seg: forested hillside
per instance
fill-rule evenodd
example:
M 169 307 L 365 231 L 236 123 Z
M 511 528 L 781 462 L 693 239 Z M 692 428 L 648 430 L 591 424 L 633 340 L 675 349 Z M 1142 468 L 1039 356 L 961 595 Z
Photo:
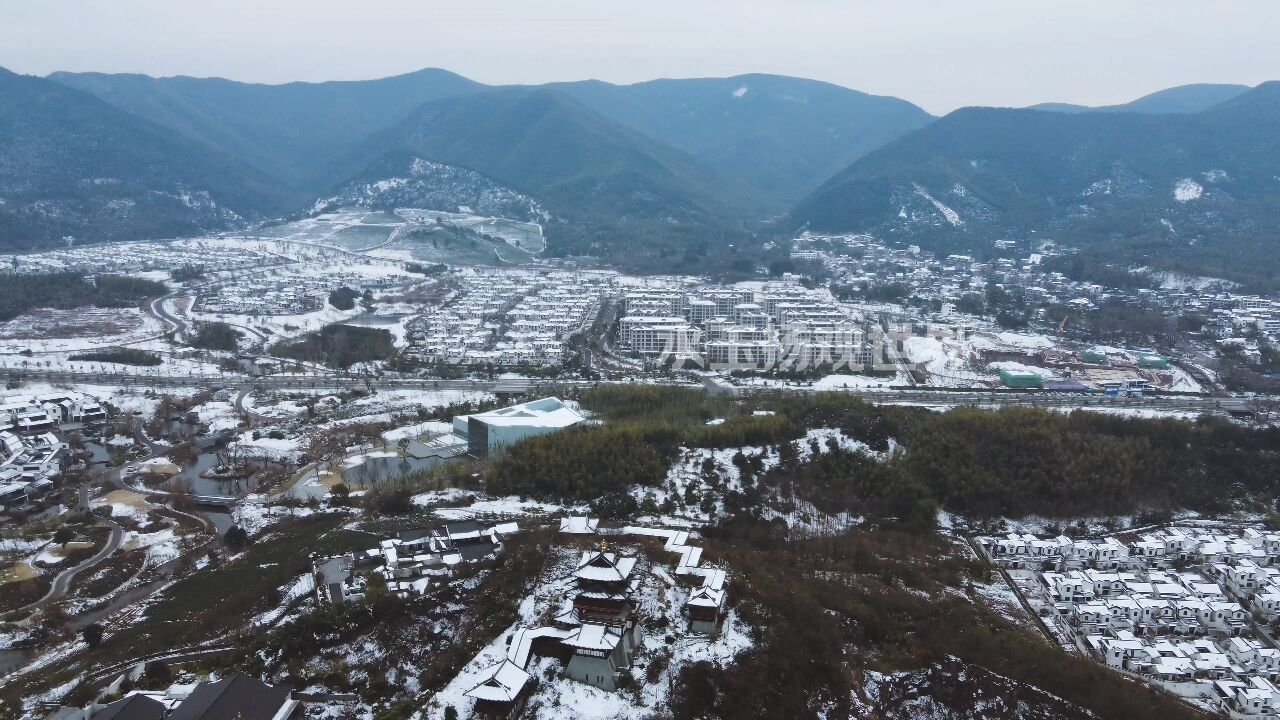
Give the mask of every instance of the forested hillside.
M 428 103 L 399 125 L 374 137 L 351 157 L 354 164 L 366 158 L 410 155 L 446 165 L 468 168 L 542 204 L 552 215 L 544 226 L 553 255 L 599 255 L 632 266 L 648 262 L 671 267 L 664 257 L 678 258 L 698 245 L 740 243 L 747 237 L 735 225 L 747 211 L 733 180 L 717 177 L 682 152 L 659 144 L 598 115 L 563 94 L 548 90 L 515 90 L 467 96 Z
M 128 114 L 91 95 L 48 80 L 15 74 L 0 68 L 0 249 L 29 249 L 63 242 L 68 235 L 82 242 L 171 236 L 198 233 L 274 216 L 295 207 L 302 198 L 249 167 L 140 117 Z
M 495 92 L 427 103 L 399 125 L 374 137 L 355 157 L 380 156 L 392 150 L 406 151 L 433 161 L 473 169 L 516 190 L 544 200 L 559 214 L 645 219 L 664 216 L 678 222 L 699 221 L 731 210 L 734 197 L 708 179 L 707 172 L 681 153 L 655 143 L 591 112 L 564 94 L 548 90 Z
M 593 81 L 554 83 L 542 87 L 567 95 L 591 111 L 664 146 L 685 152 L 720 176 L 734 178 L 771 212 L 780 212 L 844 166 L 869 151 L 932 120 L 926 112 L 908 102 L 805 79 L 756 74 L 724 78 L 667 79 L 624 85 Z M 331 158 L 345 156 L 369 136 L 399 123 L 427 102 L 477 93 L 515 89 L 484 85 L 444 70 L 426 69 L 412 73 L 367 81 L 264 85 L 213 78 L 154 78 L 137 74 L 55 73 L 49 78 L 91 93 L 116 106 L 222 150 L 286 182 L 318 193 L 344 178 L 329 176 Z
M 845 166 L 869 152 L 934 120 L 927 112 L 906 101 L 892 97 L 870 95 L 824 82 L 765 74 L 751 74 L 725 78 L 665 79 L 626 85 L 589 81 L 549 85 L 603 116 L 665 144 L 680 149 L 723 176 L 739 179 L 770 211 L 781 212 Z
M 92 94 L 125 111 L 169 128 L 188 138 L 235 157 L 289 186 L 319 194 L 337 179 L 327 175 L 329 161 L 350 151 L 370 134 L 393 125 L 421 105 L 431 100 L 485 90 L 485 86 L 444 70 L 426 69 L 411 73 L 368 81 L 308 83 L 297 82 L 273 85 L 237 82 L 220 78 L 167 77 L 157 78 L 137 74 L 53 73 L 49 79 Z
M 737 405 L 699 398 L 696 390 L 593 390 L 582 397 L 584 406 L 602 413 L 608 422 L 520 442 L 492 463 L 487 480 L 491 491 L 558 500 L 595 500 L 640 487 L 660 487 L 679 448 L 746 448 L 733 459 L 745 480 L 742 489 L 723 488 L 719 498 L 729 510 L 757 515 L 781 497 L 798 496 L 825 513 L 848 512 L 917 529 L 932 528 L 936 509 L 977 518 L 1035 515 L 1062 518 L 1190 509 L 1215 513 L 1242 506 L 1270 512 L 1280 494 L 1280 429 L 1249 429 L 1211 418 L 1196 422 L 1120 418 L 1081 411 L 1068 414 L 1019 408 L 994 411 L 960 408 L 942 414 L 920 409 L 870 405 L 847 395 L 754 398 Z M 834 448 L 802 456 L 794 444 L 807 428 L 835 428 L 881 456 Z M 768 468 L 753 459 L 757 449 L 776 448 L 777 462 Z M 728 418 L 715 426 L 704 423 L 716 415 Z M 758 409 L 776 414 L 752 415 Z
M 997 239 L 1033 237 L 1104 250 L 1112 261 L 1159 264 L 1163 268 L 1215 275 L 1269 286 L 1280 280 L 1280 265 L 1268 227 L 1275 224 L 1280 197 L 1280 83 L 1267 83 L 1203 112 L 1192 114 L 1078 113 L 979 108 L 962 109 L 857 161 L 797 206 L 792 215 L 795 226 L 830 231 L 865 231 L 951 251 L 985 253 Z

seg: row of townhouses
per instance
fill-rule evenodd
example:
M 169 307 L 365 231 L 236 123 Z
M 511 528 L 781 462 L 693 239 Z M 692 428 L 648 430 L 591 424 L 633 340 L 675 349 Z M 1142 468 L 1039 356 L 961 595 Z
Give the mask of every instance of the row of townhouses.
M 1156 682 L 1185 696 L 1197 698 L 1236 720 L 1273 720 L 1280 716 L 1280 690 L 1275 683 L 1280 673 L 1280 651 L 1266 646 L 1257 640 L 1238 637 L 1219 639 L 1204 638 L 1186 639 L 1163 638 L 1155 640 L 1139 637 L 1127 631 L 1121 630 L 1108 635 L 1092 634 L 1084 638 L 1092 655 L 1110 667 Z
M 610 290 L 612 278 L 606 275 L 551 272 L 514 271 L 479 274 L 469 268 L 452 271 L 448 279 L 457 285 L 443 304 L 410 321 L 408 328 L 409 354 L 428 361 L 468 364 L 488 363 L 505 366 L 524 364 L 546 366 L 558 364 L 564 359 L 568 338 L 590 327 Z
M 1167 567 L 1175 563 L 1213 563 L 1242 560 L 1249 560 L 1259 565 L 1280 565 L 1280 534 L 1251 528 L 1235 533 L 1202 528 L 1170 527 L 1136 536 L 1124 541 L 1112 537 L 1096 540 L 1074 540 L 1065 536 L 1042 538 L 1026 533 L 1010 533 L 1001 537 L 984 536 L 975 539 L 995 564 L 1008 569 L 1054 567 L 1088 567 L 1102 569 L 1149 567 Z
M 1274 683 L 1280 678 L 1280 650 L 1254 632 L 1254 621 L 1274 622 L 1280 617 L 1280 534 L 1254 528 L 1231 530 L 1203 527 L 1171 527 L 1137 534 L 1093 540 L 1074 540 L 1065 536 L 1045 538 L 1023 533 L 976 539 L 991 561 L 1021 577 L 1034 577 L 1034 581 L 1018 586 L 1034 602 L 1047 601 L 1040 614 L 1063 630 L 1100 662 L 1211 706 L 1232 718 L 1276 718 L 1280 708 L 1280 692 Z
M 403 275 L 389 271 L 381 273 L 327 272 L 320 274 L 305 274 L 289 269 L 283 270 L 273 269 L 238 275 L 215 284 L 212 292 L 202 292 L 192 310 L 204 315 L 272 316 L 304 314 L 324 309 L 331 291 L 341 287 L 346 287 L 358 293 L 383 289 L 403 280 Z
M 780 366 L 804 369 L 826 366 L 861 368 L 878 363 L 884 358 L 880 343 L 867 337 L 861 325 L 846 311 L 833 303 L 827 295 L 792 284 L 776 283 L 757 290 L 704 286 L 635 288 L 624 293 L 618 331 L 618 344 L 644 357 L 671 357 L 698 362 L 713 369 L 768 369 Z

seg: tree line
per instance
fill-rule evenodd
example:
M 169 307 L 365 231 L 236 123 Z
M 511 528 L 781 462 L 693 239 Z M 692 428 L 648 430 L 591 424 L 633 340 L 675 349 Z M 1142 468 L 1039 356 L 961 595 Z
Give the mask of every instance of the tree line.
M 156 367 L 162 364 L 162 358 L 157 354 L 141 349 L 125 347 L 115 347 L 90 351 L 69 356 L 69 360 L 87 361 L 138 366 Z
M 84 306 L 107 307 L 133 307 L 147 298 L 165 294 L 168 288 L 162 283 L 144 279 L 117 275 L 101 275 L 91 278 L 74 271 L 23 274 L 8 272 L 0 273 L 0 321 L 8 321 L 32 309 L 41 308 L 71 309 Z
M 991 410 L 959 408 L 941 414 L 917 408 L 870 405 L 846 394 L 765 397 L 736 401 L 709 397 L 700 391 L 674 388 L 615 388 L 585 392 L 580 401 L 607 421 L 518 442 L 491 463 L 485 477 L 491 492 L 564 500 L 589 501 L 638 486 L 660 486 L 681 447 L 724 448 L 772 448 L 784 461 L 767 472 L 747 472 L 754 484 L 725 499 L 733 508 L 757 507 L 769 488 L 802 498 L 823 510 L 881 516 L 911 525 L 929 525 L 935 507 L 976 518 L 1035 515 L 1066 517 L 1184 509 L 1217 512 L 1244 505 L 1270 511 L 1280 494 L 1280 430 L 1250 428 L 1222 419 L 1205 417 L 1195 421 L 1119 417 L 1081 411 L 1065 414 L 1030 408 Z M 833 427 L 881 454 L 877 457 L 828 447 L 800 461 L 795 442 L 807 428 Z M 709 426 L 704 418 L 725 413 L 731 411 L 723 422 Z M 773 415 L 752 414 L 767 407 Z
M 336 324 L 325 327 L 318 332 L 309 334 L 294 342 L 278 344 L 271 349 L 274 356 L 297 360 L 321 363 L 335 367 L 346 368 L 356 363 L 387 359 L 395 354 L 394 339 L 390 332 L 384 329 Z

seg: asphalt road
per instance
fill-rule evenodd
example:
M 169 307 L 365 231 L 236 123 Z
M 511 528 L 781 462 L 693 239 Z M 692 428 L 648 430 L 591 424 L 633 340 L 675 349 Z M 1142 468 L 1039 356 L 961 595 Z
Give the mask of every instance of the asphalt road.
M 152 314 L 166 326 L 166 333 L 173 333 L 177 335 L 185 334 L 187 327 L 187 321 L 170 313 L 164 305 L 168 300 L 178 297 L 188 291 L 180 290 L 168 294 L 151 301 L 149 306 Z
M 247 397 L 253 392 L 253 388 L 249 387 L 245 387 L 240 390 L 235 399 L 234 406 L 237 411 L 249 419 L 252 423 L 269 421 L 271 418 L 255 412 L 249 408 L 246 402 Z

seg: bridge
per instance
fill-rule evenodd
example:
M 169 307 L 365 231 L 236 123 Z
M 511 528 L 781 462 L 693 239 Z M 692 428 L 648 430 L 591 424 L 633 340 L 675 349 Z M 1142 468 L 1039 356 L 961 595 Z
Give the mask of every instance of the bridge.
M 204 495 L 195 494 L 185 496 L 197 504 L 218 507 L 230 508 L 238 502 L 239 498 L 232 496 Z

